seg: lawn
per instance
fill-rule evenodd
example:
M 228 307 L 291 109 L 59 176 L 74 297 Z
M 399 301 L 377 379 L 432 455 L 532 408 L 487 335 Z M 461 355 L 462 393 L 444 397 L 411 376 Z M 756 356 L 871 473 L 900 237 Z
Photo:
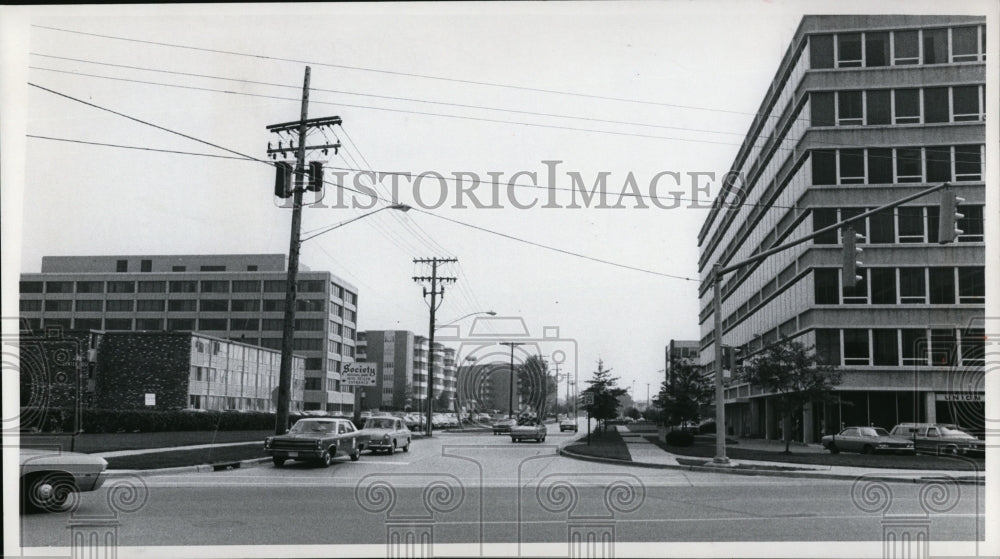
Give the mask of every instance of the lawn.
M 107 458 L 109 469 L 129 469 L 142 470 L 206 464 L 229 464 L 249 459 L 266 457 L 262 443 L 225 447 L 220 447 L 191 450 L 178 450 Z
M 591 434 L 590 445 L 587 444 L 587 436 L 583 435 L 576 442 L 564 448 L 568 451 L 590 456 L 615 459 L 627 461 L 631 461 L 631 456 L 624 441 L 619 433 L 615 429 L 603 432 L 596 432 Z
M 797 453 L 785 454 L 781 450 L 771 451 L 742 449 L 737 446 L 727 446 L 726 453 L 729 458 L 739 460 L 753 460 L 829 466 L 843 466 L 869 468 L 883 468 L 924 470 L 984 471 L 986 461 L 982 458 L 971 458 L 922 455 L 867 455 L 844 453 L 835 455 L 827 453 Z M 689 447 L 680 447 L 667 445 L 654 436 L 646 438 L 661 448 L 673 454 L 710 459 L 716 455 L 714 443 L 707 444 L 700 441 Z
M 90 453 L 140 449 L 163 448 L 192 445 L 243 442 L 258 442 L 262 444 L 265 437 L 274 433 L 270 430 L 265 431 L 201 431 L 179 432 L 127 433 L 84 433 L 76 436 L 75 445 L 71 444 L 71 436 L 58 434 L 20 434 L 20 446 L 28 447 L 58 448 L 65 451 L 73 449 L 77 452 Z

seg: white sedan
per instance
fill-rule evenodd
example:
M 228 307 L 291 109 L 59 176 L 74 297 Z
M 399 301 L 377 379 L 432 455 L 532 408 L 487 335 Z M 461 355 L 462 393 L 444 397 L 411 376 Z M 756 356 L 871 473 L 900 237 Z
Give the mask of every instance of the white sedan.
M 79 453 L 27 448 L 20 448 L 20 485 L 23 510 L 34 511 L 57 512 L 63 510 L 69 497 L 76 492 L 92 491 L 97 489 L 103 484 L 107 461 L 100 457 Z

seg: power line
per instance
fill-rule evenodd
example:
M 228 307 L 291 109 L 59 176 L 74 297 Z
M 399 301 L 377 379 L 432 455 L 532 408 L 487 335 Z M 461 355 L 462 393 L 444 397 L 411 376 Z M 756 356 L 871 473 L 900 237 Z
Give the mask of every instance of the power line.
M 63 142 L 108 147 L 166 153 L 173 154 L 196 156 L 244 161 L 251 161 L 243 157 L 240 157 L 212 154 L 163 149 L 146 147 L 104 143 L 80 140 L 37 135 L 25 134 L 27 138 L 42 139 Z

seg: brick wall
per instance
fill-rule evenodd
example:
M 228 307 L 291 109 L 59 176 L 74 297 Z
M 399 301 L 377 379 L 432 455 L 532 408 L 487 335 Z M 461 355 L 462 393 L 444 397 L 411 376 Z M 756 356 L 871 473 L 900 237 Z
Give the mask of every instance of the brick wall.
M 95 392 L 94 407 L 109 409 L 148 409 L 165 410 L 186 408 L 188 401 L 188 386 L 190 370 L 190 333 L 163 333 L 151 334 L 106 334 L 98 349 L 98 368 Z M 155 394 L 156 406 L 145 406 L 145 397 L 147 393 Z

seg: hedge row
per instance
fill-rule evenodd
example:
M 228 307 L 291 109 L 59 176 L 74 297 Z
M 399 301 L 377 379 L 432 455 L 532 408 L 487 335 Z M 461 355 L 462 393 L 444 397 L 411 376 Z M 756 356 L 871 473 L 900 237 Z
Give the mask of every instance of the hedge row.
M 83 409 L 80 426 L 75 425 L 75 415 L 72 409 L 49 408 L 43 411 L 30 408 L 21 408 L 21 417 L 35 419 L 27 429 L 50 433 L 81 431 L 91 433 L 190 431 L 270 430 L 275 426 L 275 413 L 253 412 L 239 413 L 235 412 L 179 410 L 175 411 Z M 301 417 L 293 414 L 290 419 L 292 423 Z
M 682 447 L 692 446 L 694 442 L 694 435 L 688 432 L 677 430 L 667 432 L 665 440 L 668 445 Z

